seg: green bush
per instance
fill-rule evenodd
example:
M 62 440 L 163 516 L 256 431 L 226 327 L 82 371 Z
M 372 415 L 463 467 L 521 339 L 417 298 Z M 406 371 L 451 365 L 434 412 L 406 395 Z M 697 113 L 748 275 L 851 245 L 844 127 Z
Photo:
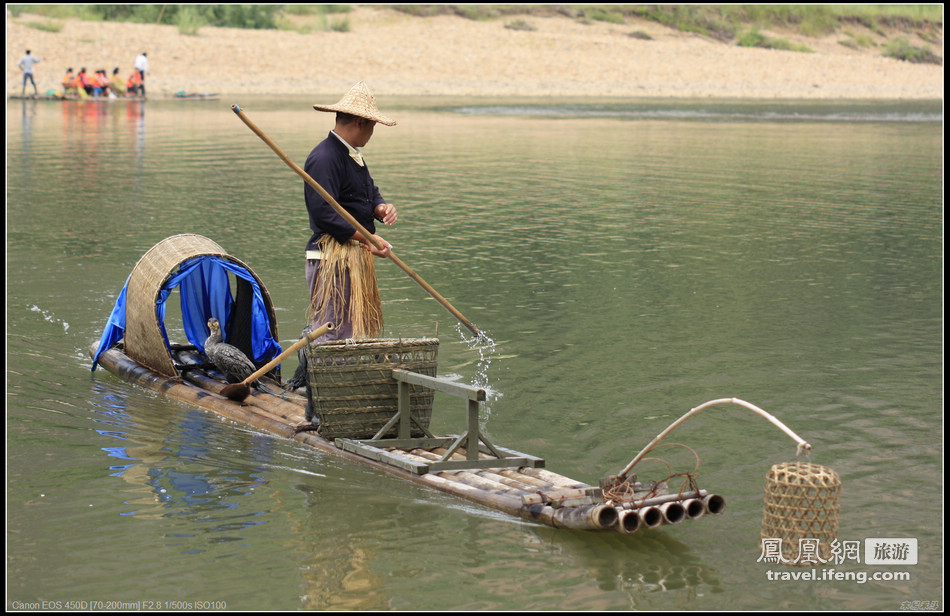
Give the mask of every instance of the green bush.
M 329 30 L 337 32 L 349 32 L 351 29 L 350 19 L 346 18 L 334 20 L 329 23 L 328 28 Z
M 196 35 L 201 27 L 207 25 L 207 23 L 198 10 L 191 6 L 186 6 L 177 12 L 176 17 L 176 24 L 181 34 L 186 35 Z
M 883 56 L 913 63 L 930 63 L 942 65 L 942 59 L 931 52 L 928 47 L 920 48 L 913 46 L 905 39 L 900 37 L 887 43 L 884 48 L 883 52 Z
M 813 52 L 807 46 L 795 44 L 783 38 L 774 38 L 765 36 L 756 28 L 752 28 L 740 34 L 737 38 L 737 45 L 745 47 L 755 47 L 780 50 L 806 52 Z
M 56 33 L 61 31 L 63 27 L 63 22 L 46 21 L 42 22 L 31 21 L 23 24 L 28 27 L 39 30 L 49 32 Z

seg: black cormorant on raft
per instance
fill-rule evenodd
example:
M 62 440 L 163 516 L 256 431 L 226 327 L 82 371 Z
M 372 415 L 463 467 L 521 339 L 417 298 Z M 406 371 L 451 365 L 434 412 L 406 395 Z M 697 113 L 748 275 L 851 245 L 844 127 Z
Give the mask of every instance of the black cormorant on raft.
M 256 367 L 244 353 L 237 348 L 222 341 L 222 335 L 218 319 L 210 318 L 207 323 L 210 333 L 204 344 L 205 354 L 209 360 L 225 377 L 228 383 L 238 383 L 243 381 L 256 371 Z
M 164 239 L 139 260 L 120 294 L 101 339 L 89 347 L 94 363 L 125 379 L 218 414 L 421 485 L 427 486 L 527 520 L 559 528 L 631 532 L 723 512 L 724 500 L 691 484 L 688 489 L 667 494 L 665 482 L 641 484 L 633 476 L 623 483 L 624 490 L 592 486 L 545 469 L 545 460 L 493 444 L 479 429 L 479 407 L 487 397 L 485 390 L 436 376 L 437 338 L 352 340 L 306 345 L 311 402 L 319 424 L 317 432 L 294 430 L 305 418 L 308 398 L 288 389 L 275 393 L 257 389 L 238 401 L 226 395 L 227 384 L 216 372 L 202 371 L 210 339 L 213 357 L 217 337 L 213 321 L 210 334 L 205 328 L 211 319 L 228 324 L 226 337 L 262 371 L 281 357 L 275 314 L 268 293 L 255 273 L 208 238 L 196 235 L 179 235 Z M 460 435 L 437 437 L 428 430 L 435 390 L 460 398 L 465 429 Z M 180 291 L 183 323 L 188 345 L 170 345 L 164 329 L 165 301 L 176 287 Z M 231 278 L 236 286 L 236 296 L 231 294 Z M 271 373 L 279 381 L 279 369 Z

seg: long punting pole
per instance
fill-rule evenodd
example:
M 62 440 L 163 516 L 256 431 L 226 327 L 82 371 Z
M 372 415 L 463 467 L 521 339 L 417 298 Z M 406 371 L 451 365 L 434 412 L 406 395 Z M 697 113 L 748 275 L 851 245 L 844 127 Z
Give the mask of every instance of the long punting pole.
M 321 195 L 337 212 L 341 216 L 375 247 L 381 251 L 382 247 L 377 238 L 364 227 L 303 169 L 295 163 L 259 128 L 244 114 L 237 104 L 231 106 L 235 114 L 257 135 L 293 170 L 303 178 L 305 182 Z M 441 295 L 406 264 L 390 251 L 389 258 L 422 287 L 477 337 L 482 337 L 482 333 L 472 322 L 467 319 Z

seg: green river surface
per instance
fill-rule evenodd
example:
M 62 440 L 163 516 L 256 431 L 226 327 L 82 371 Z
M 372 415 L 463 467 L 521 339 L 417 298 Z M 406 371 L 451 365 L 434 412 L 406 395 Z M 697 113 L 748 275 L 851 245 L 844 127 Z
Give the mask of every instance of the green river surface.
M 590 484 L 619 472 L 646 444 L 686 411 L 714 398 L 737 397 L 767 410 L 812 444 L 811 461 L 833 468 L 842 478 L 839 539 L 862 547 L 857 558 L 807 569 L 764 562 L 760 540 L 766 471 L 796 458 L 795 443 L 766 420 L 736 405 L 715 406 L 689 419 L 669 439 L 697 452 L 699 486 L 726 498 L 725 514 L 627 535 L 561 530 L 535 525 L 228 420 L 92 368 L 87 347 L 96 340 L 135 261 L 162 238 L 181 233 L 205 234 L 252 268 L 264 282 L 276 306 L 283 347 L 295 341 L 306 318 L 303 248 L 308 236 L 302 181 L 229 110 L 234 102 L 300 165 L 332 126 L 332 116 L 313 111 L 311 99 L 272 100 L 253 96 L 247 100 L 115 102 L 7 101 L 6 312 L 7 609 L 174 610 L 854 610 L 943 609 L 943 102 L 860 102 L 380 98 L 379 105 L 399 126 L 378 127 L 364 154 L 383 195 L 400 209 L 396 227 L 379 229 L 400 257 L 493 340 L 478 343 L 393 263 L 377 265 L 388 336 L 440 335 L 439 373 L 490 389 L 480 423 L 495 443 L 545 458 L 549 469 Z M 864 542 L 878 537 L 917 543 L 917 564 L 870 565 Z M 696 467 L 689 450 L 667 447 L 637 469 L 644 480 Z M 462 431 L 464 404 L 437 396 L 432 428 L 444 434 Z

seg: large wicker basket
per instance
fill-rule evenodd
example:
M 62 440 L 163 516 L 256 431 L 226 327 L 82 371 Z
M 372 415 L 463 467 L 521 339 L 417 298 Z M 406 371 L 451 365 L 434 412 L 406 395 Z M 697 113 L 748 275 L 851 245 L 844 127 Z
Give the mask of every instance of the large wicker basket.
M 438 338 L 422 338 L 418 339 L 377 339 L 354 341 L 335 341 L 307 346 L 308 376 L 312 406 L 319 419 L 319 433 L 326 438 L 372 438 L 398 411 L 398 386 L 391 374 L 392 369 L 399 368 L 436 377 L 437 367 Z M 428 430 L 434 395 L 430 389 L 412 385 L 410 389 L 411 415 L 413 419 L 412 436 L 424 436 L 416 423 Z M 383 436 L 396 436 L 394 428 Z

